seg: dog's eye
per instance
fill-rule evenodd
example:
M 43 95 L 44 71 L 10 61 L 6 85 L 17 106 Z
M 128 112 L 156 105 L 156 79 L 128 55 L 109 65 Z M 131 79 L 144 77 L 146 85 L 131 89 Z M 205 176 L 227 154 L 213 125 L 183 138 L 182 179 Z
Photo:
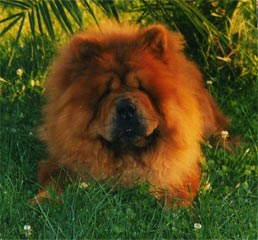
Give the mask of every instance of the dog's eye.
M 140 91 L 147 92 L 147 91 L 143 86 L 140 80 L 141 79 L 138 79 L 139 87 L 138 88 Z
M 105 90 L 102 90 L 103 92 L 98 101 L 100 102 L 109 95 L 112 89 L 112 84 L 113 80 L 111 77 L 107 82 L 105 89 L 107 90 L 103 91 Z
M 107 90 L 103 93 L 99 99 L 99 103 L 102 99 L 106 98 L 110 93 L 111 91 L 108 87 Z
M 146 90 L 141 84 L 139 87 L 140 92 L 141 91 L 146 92 Z
M 127 79 L 126 84 L 128 86 L 132 88 L 140 90 L 140 91 L 147 92 L 146 90 L 142 85 L 142 80 L 137 76 L 135 76 L 135 77 Z

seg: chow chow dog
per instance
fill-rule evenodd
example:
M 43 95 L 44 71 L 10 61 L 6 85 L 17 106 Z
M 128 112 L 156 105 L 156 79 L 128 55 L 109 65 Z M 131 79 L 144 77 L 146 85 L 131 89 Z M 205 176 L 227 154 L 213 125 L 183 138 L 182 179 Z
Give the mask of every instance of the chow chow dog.
M 45 85 L 47 102 L 43 112 L 44 114 L 43 124 L 40 130 L 40 138 L 46 143 L 49 158 L 39 164 L 38 181 L 44 188 L 37 196 L 38 199 L 46 194 L 44 187 L 50 185 L 56 189 L 61 188 L 64 178 L 60 177 L 62 168 L 72 176 L 77 176 L 84 181 L 104 181 L 111 178 L 118 178 L 117 185 L 131 187 L 135 183 L 147 182 L 150 186 L 150 192 L 158 198 L 165 198 L 168 205 L 175 200 L 180 200 L 182 205 L 189 205 L 196 195 L 200 182 L 201 175 L 200 162 L 202 158 L 201 143 L 213 135 L 218 135 L 223 130 L 227 129 L 228 121 L 218 108 L 215 102 L 203 85 L 202 76 L 197 66 L 185 56 L 183 51 L 184 45 L 184 38 L 179 34 L 168 30 L 165 26 L 156 24 L 141 28 L 137 26 L 122 26 L 111 24 L 99 29 L 93 29 L 73 36 L 67 46 L 62 49 L 53 64 Z

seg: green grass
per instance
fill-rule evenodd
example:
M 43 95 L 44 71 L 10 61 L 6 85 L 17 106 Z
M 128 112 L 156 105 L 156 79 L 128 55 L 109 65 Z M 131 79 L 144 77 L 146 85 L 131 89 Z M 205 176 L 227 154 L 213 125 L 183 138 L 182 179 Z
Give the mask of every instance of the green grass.
M 40 239 L 66 239 L 95 238 L 127 239 L 131 238 L 138 239 L 164 239 L 255 239 L 257 235 L 256 221 L 257 213 L 257 201 L 255 168 L 256 156 L 255 150 L 251 145 L 248 153 L 245 148 L 241 149 L 239 154 L 235 155 L 228 154 L 222 150 L 209 149 L 205 147 L 207 162 L 204 173 L 203 186 L 194 204 L 194 208 L 186 209 L 172 209 L 166 211 L 163 204 L 149 195 L 146 186 L 141 186 L 130 189 L 122 189 L 114 190 L 108 185 L 100 185 L 92 182 L 87 189 L 82 189 L 76 183 L 67 187 L 63 195 L 63 203 L 59 204 L 53 201 L 47 201 L 33 206 L 29 202 L 38 188 L 35 182 L 36 168 L 36 159 L 43 155 L 41 147 L 29 133 L 30 128 L 23 123 L 12 126 L 17 131 L 12 131 L 7 127 L 2 127 L 2 145 L 0 195 L 1 203 L 0 207 L 1 239 L 25 238 Z M 31 236 L 22 228 L 26 225 L 30 225 L 32 229 Z M 22 113 L 26 115 L 20 108 L 12 113 L 17 117 Z M 194 223 L 200 223 L 203 227 L 199 230 L 194 230 Z M 211 186 L 207 189 L 204 189 L 208 179 Z M 31 113 L 31 108 L 23 109 Z
M 253 111 L 256 100 L 254 92 L 247 95 L 244 91 L 240 90 L 230 96 L 224 95 L 219 101 L 225 112 L 229 112 L 233 119 L 232 131 L 240 133 L 242 141 L 235 154 L 231 154 L 222 149 L 211 148 L 207 145 L 203 146 L 206 158 L 206 163 L 204 167 L 203 182 L 199 195 L 194 204 L 194 208 L 186 209 L 172 209 L 166 211 L 163 204 L 149 195 L 146 186 L 141 186 L 130 189 L 119 189 L 114 192 L 108 184 L 103 186 L 92 182 L 87 189 L 82 189 L 76 184 L 67 187 L 64 193 L 62 205 L 52 201 L 33 206 L 29 202 L 39 188 L 36 182 L 37 162 L 45 157 L 44 145 L 37 140 L 36 133 L 36 128 L 40 121 L 40 109 L 44 101 L 42 95 L 44 90 L 39 86 L 32 86 L 31 80 L 44 78 L 44 74 L 35 78 L 25 73 L 20 79 L 14 70 L 7 82 L 2 84 L 1 109 L 1 151 L 0 174 L 0 239 L 7 239 L 19 238 L 48 239 L 110 238 L 161 239 L 255 239 L 257 235 L 257 139 L 257 113 Z M 219 97 L 219 90 L 213 85 L 210 90 Z M 31 233 L 24 230 L 24 225 L 30 225 L 32 229 Z M 203 226 L 198 230 L 194 229 L 194 223 L 199 223 Z M 226 93 L 231 92 L 228 86 L 228 91 L 224 89 Z M 211 184 L 208 188 L 207 183 Z M 226 101 L 229 97 L 230 101 Z
M 242 141 L 233 154 L 216 147 L 211 148 L 208 143 L 203 146 L 206 162 L 203 167 L 203 176 L 201 188 L 192 208 L 185 209 L 173 208 L 165 210 L 163 202 L 158 201 L 148 193 L 148 186 L 136 186 L 130 189 L 120 188 L 115 190 L 108 184 L 90 183 L 87 189 L 81 188 L 77 183 L 67 186 L 63 195 L 63 202 L 58 204 L 54 201 L 46 201 L 31 206 L 30 201 L 39 189 L 36 179 L 38 161 L 46 157 L 45 146 L 37 140 L 36 129 L 40 123 L 41 115 L 40 110 L 44 102 L 42 84 L 47 72 L 47 68 L 54 53 L 54 42 L 48 42 L 46 36 L 38 36 L 35 31 L 34 39 L 38 37 L 38 41 L 31 44 L 30 34 L 21 34 L 20 43 L 10 36 L 1 35 L 0 58 L 0 165 L 0 239 L 101 239 L 105 238 L 114 239 L 258 239 L 257 199 L 258 195 L 257 186 L 258 169 L 257 164 L 258 123 L 257 104 L 257 59 L 255 55 L 256 40 L 251 23 L 255 18 L 250 18 L 251 9 L 242 5 L 234 9 L 236 3 L 228 1 L 220 1 L 216 8 L 207 1 L 194 1 L 209 21 L 203 24 L 194 25 L 194 35 L 189 30 L 193 27 L 185 16 L 185 12 L 190 14 L 187 1 L 177 1 L 177 5 L 171 4 L 168 11 L 157 1 L 150 2 L 141 0 L 133 2 L 137 13 L 127 12 L 125 2 L 114 2 L 121 7 L 120 15 L 125 8 L 126 16 L 147 22 L 154 20 L 166 23 L 174 29 L 179 29 L 186 35 L 190 35 L 187 47 L 187 51 L 193 59 L 199 63 L 206 80 L 212 80 L 213 84 L 207 87 L 222 109 L 232 120 L 230 135 L 240 135 Z M 210 11 L 217 14 L 226 9 L 226 15 L 222 17 L 212 17 Z M 218 42 L 211 41 L 212 37 L 218 29 Z M 207 33 L 206 29 L 214 29 L 210 22 L 217 27 L 216 31 Z M 20 67 L 25 72 L 19 77 L 16 72 Z M 217 58 L 229 56 L 231 60 L 227 62 Z M 247 14 L 248 18 L 238 23 L 239 16 L 243 17 Z M 196 223 L 202 224 L 200 229 L 193 228 Z M 31 226 L 31 230 L 23 230 L 26 225 Z M 228 25 L 228 18 L 231 22 L 231 31 Z M 8 6 L 12 1 L 4 1 Z M 238 13 L 243 7 L 242 16 Z M 238 10 L 231 14 L 231 9 Z M 27 9 L 21 9 L 26 14 Z M 227 46 L 225 39 L 229 41 Z M 31 8 L 35 5 L 30 3 Z M 197 19 L 192 17 L 193 22 Z

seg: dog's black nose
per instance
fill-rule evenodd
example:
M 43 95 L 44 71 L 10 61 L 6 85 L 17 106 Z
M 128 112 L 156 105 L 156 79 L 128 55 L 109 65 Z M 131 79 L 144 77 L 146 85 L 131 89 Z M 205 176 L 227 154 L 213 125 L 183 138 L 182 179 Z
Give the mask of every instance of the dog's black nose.
M 117 104 L 117 114 L 120 118 L 124 120 L 128 120 L 132 119 L 135 115 L 136 109 L 135 105 L 129 100 L 127 99 L 123 100 L 120 100 Z

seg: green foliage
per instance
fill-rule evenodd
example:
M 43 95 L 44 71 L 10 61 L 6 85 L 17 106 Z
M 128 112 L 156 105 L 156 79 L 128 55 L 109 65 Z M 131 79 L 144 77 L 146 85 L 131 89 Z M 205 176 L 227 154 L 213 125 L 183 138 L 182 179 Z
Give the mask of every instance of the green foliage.
M 156 1 L 147 1 L 143 0 L 135 1 L 104 1 L 96 0 L 92 1 L 82 0 L 73 1 L 59 0 L 44 1 L 44 0 L 35 1 L 29 0 L 2 0 L 0 3 L 0 10 L 3 16 L 0 22 L 1 29 L 0 34 L 0 39 L 9 39 L 10 34 L 12 36 L 10 57 L 8 66 L 11 66 L 16 50 L 25 44 L 29 44 L 31 50 L 29 54 L 31 63 L 41 65 L 43 53 L 49 52 L 49 47 L 55 48 L 57 43 L 63 42 L 66 36 L 85 28 L 94 23 L 98 25 L 107 18 L 112 18 L 119 22 L 127 21 L 145 24 L 152 22 L 161 22 L 167 25 L 172 29 L 179 31 L 184 35 L 187 40 L 187 50 L 193 59 L 203 66 L 203 71 L 206 77 L 211 80 L 218 81 L 215 76 L 223 74 L 224 82 L 230 85 L 231 81 L 240 75 L 249 87 L 254 84 L 254 80 L 257 72 L 257 58 L 255 54 L 251 54 L 256 45 L 255 36 L 255 5 L 253 1 L 182 1 L 178 0 Z M 252 78 L 248 81 L 245 78 L 246 74 L 251 74 Z
M 257 169 L 257 131 L 258 127 L 257 108 L 257 74 L 255 1 L 218 1 L 144 0 L 132 1 L 122 0 L 100 1 L 75 0 L 77 1 L 55 0 L 46 1 L 42 0 L 0 0 L 0 53 L 0 102 L 1 106 L 0 121 L 1 150 L 0 154 L 0 239 L 27 238 L 121 238 L 217 239 L 257 239 L 256 212 L 258 167 Z M 203 166 L 203 178 L 199 195 L 194 203 L 194 208 L 165 210 L 163 204 L 148 194 L 148 186 L 140 186 L 129 189 L 120 188 L 115 190 L 108 184 L 90 183 L 86 190 L 76 183 L 67 187 L 63 196 L 63 203 L 57 204 L 52 201 L 33 206 L 29 202 L 39 188 L 36 182 L 37 162 L 46 157 L 43 144 L 38 141 L 36 130 L 40 122 L 40 110 L 44 102 L 43 96 L 44 91 L 43 84 L 47 69 L 59 44 L 63 43 L 69 35 L 94 24 L 100 25 L 109 18 L 121 22 L 127 21 L 144 25 L 154 22 L 162 22 L 172 29 L 179 31 L 185 36 L 187 53 L 198 63 L 207 81 L 207 87 L 227 115 L 231 116 L 232 124 L 230 134 L 235 133 L 241 136 L 241 144 L 235 150 L 235 154 L 228 153 L 223 149 L 211 148 L 208 143 L 203 146 L 207 162 Z

